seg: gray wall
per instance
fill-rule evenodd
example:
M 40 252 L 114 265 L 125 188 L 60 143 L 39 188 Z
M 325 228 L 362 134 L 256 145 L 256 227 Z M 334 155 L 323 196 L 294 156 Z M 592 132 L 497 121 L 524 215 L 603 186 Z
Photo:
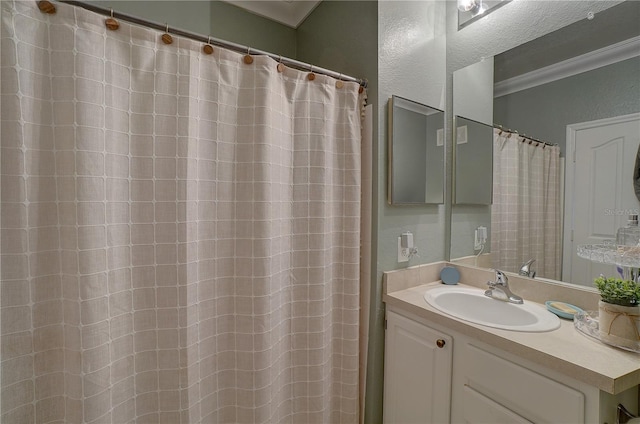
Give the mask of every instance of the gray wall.
M 210 20 L 211 24 L 210 35 L 225 40 L 234 42 L 291 58 L 296 58 L 296 30 L 290 27 L 248 12 L 233 5 L 219 1 L 211 1 L 211 7 Z
M 566 125 L 640 112 L 640 56 L 591 71 L 497 98 L 494 101 L 494 122 L 544 141 L 559 144 L 564 157 L 566 137 Z
M 95 1 L 88 1 L 104 8 L 112 8 L 116 11 L 150 20 L 159 23 L 166 23 L 174 27 L 244 45 L 294 58 L 296 53 L 296 34 L 294 29 L 262 17 L 255 15 L 235 6 L 219 1 L 142 1 L 103 0 Z

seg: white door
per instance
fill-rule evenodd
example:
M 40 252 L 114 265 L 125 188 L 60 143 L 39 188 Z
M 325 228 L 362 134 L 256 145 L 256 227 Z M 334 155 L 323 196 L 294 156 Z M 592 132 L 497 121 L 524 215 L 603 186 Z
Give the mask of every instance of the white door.
M 621 226 L 626 225 L 628 215 L 639 211 L 640 203 L 636 197 L 633 186 L 633 176 L 636 156 L 640 140 L 640 113 L 567 126 L 567 152 L 566 157 L 565 218 L 563 280 L 582 285 L 593 286 L 593 280 L 601 274 L 612 277 L 617 275 L 615 267 L 586 260 L 577 256 L 577 245 L 600 244 L 609 239 L 615 239 L 617 230 Z

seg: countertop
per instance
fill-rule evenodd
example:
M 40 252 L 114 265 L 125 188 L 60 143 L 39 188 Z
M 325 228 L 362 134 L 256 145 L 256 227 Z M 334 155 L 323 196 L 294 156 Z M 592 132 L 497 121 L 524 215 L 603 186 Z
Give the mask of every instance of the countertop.
M 573 321 L 562 319 L 560 328 L 551 332 L 531 333 L 504 330 L 478 325 L 455 318 L 435 309 L 424 300 L 423 295 L 428 288 L 436 285 L 441 286 L 441 282 L 434 278 L 421 281 L 431 281 L 431 283 L 420 284 L 420 278 L 410 278 L 408 282 L 389 284 L 389 280 L 385 274 L 385 290 L 383 294 L 383 302 L 400 310 L 404 310 L 436 324 L 474 338 L 508 352 L 615 395 L 640 384 L 640 354 L 612 347 L 584 335 L 574 328 Z M 437 270 L 442 268 L 443 262 L 429 268 L 421 269 L 417 275 L 424 277 L 433 277 Z M 464 275 L 474 271 L 466 269 L 461 272 L 464 281 Z M 478 287 L 477 283 L 471 283 L 470 287 Z

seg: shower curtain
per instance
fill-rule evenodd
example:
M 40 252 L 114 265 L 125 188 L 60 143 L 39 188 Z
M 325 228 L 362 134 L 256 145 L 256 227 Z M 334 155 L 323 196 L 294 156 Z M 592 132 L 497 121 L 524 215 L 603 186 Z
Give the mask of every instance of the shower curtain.
M 491 210 L 491 254 L 494 268 L 514 272 L 518 272 L 523 263 L 531 259 L 537 260 L 533 267 L 539 276 L 554 279 L 560 279 L 562 264 L 561 227 L 560 170 L 560 150 L 558 146 L 542 145 L 534 141 L 532 142 L 516 134 L 494 129 L 494 143 L 493 202 Z
M 2 335 L 2 423 L 62 422 L 241 423 L 355 423 L 358 419 L 358 363 L 361 148 L 361 110 L 365 95 L 354 82 L 338 88 L 331 77 L 307 78 L 307 73 L 287 68 L 280 74 L 273 59 L 256 55 L 248 65 L 242 55 L 216 47 L 212 56 L 202 53 L 202 43 L 174 37 L 173 44 L 163 44 L 160 32 L 122 23 L 117 31 L 106 30 L 103 16 L 60 3 L 56 15 L 42 14 L 33 1 L 2 1 L 2 215 Z

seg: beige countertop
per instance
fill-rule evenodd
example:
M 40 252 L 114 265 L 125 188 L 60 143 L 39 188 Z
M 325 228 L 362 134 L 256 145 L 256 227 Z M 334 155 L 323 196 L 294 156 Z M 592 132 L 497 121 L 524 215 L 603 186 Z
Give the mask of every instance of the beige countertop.
M 582 334 L 574 328 L 573 321 L 562 319 L 560 328 L 551 332 L 531 333 L 504 330 L 478 325 L 457 319 L 441 312 L 429 305 L 423 298 L 425 291 L 432 285 L 440 286 L 439 271 L 449 263 L 439 262 L 413 268 L 385 273 L 383 300 L 386 304 L 413 314 L 432 322 L 483 342 L 615 395 L 640 384 L 640 354 L 609 346 Z M 513 291 L 523 296 L 526 301 L 545 302 L 539 299 L 570 301 L 586 310 L 594 310 L 599 295 L 594 291 L 555 285 L 509 275 L 509 281 Z M 455 264 L 461 274 L 461 281 L 472 287 L 483 287 L 493 274 L 489 271 L 459 264 Z M 525 295 L 530 292 L 536 294 L 533 300 Z

